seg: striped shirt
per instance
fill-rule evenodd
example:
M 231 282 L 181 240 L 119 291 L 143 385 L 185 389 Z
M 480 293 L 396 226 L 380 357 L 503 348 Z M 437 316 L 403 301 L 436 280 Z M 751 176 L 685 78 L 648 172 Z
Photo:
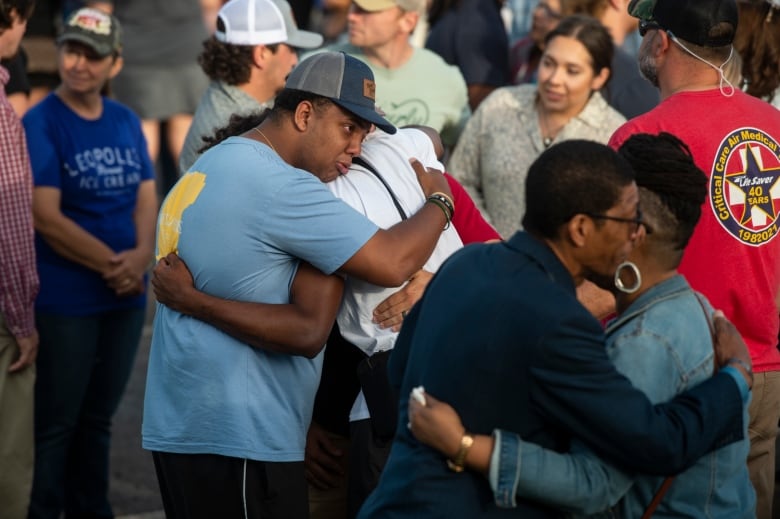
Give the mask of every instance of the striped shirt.
M 39 284 L 36 268 L 32 208 L 32 175 L 24 131 L 20 121 L 9 102 L 4 89 L 9 79 L 9 72 L 0 65 L 0 162 L 0 311 L 11 334 L 17 337 L 28 337 L 34 333 L 34 303 Z

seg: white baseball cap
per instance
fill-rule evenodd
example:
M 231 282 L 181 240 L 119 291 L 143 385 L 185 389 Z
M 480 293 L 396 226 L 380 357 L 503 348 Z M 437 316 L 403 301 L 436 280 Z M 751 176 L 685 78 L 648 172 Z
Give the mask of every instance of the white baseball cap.
M 323 37 L 319 34 L 308 31 L 299 30 L 294 20 L 291 7 L 286 0 L 230 0 L 219 10 L 217 27 L 215 38 L 221 42 L 236 45 L 254 45 L 284 43 L 292 47 L 301 48 L 316 48 L 322 45 Z

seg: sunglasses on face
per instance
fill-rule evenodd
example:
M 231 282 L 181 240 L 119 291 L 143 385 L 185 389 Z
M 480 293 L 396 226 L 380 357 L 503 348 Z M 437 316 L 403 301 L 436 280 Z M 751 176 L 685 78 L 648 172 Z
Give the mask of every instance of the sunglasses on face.
M 631 0 L 627 8 L 628 14 L 636 18 L 643 19 L 652 19 L 654 10 L 657 0 Z

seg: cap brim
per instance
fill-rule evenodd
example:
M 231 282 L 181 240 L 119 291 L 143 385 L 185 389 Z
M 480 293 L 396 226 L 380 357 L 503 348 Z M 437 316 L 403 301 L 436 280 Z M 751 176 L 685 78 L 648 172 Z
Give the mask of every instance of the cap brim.
M 344 109 L 360 118 L 373 124 L 382 130 L 389 134 L 393 134 L 397 131 L 396 127 L 373 109 L 363 106 L 331 98 L 332 101 Z
M 81 43 L 87 46 L 95 52 L 99 56 L 103 58 L 111 55 L 113 51 L 109 47 L 106 51 L 106 46 L 96 45 L 95 42 L 88 37 L 83 35 L 74 33 L 70 34 L 65 33 L 57 38 L 57 45 L 67 41 L 73 41 Z
M 323 36 L 317 33 L 308 31 L 298 30 L 290 35 L 289 33 L 287 39 L 284 43 L 292 47 L 298 48 L 313 49 L 322 46 L 323 42 Z
M 354 3 L 358 5 L 362 9 L 369 12 L 376 12 L 386 10 L 396 6 L 397 5 L 394 0 L 354 0 Z

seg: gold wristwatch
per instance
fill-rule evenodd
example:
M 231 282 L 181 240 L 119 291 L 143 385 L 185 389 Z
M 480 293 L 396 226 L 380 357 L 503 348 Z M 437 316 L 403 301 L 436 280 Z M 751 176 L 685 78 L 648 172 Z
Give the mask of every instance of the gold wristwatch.
M 458 451 L 453 459 L 448 459 L 447 464 L 448 468 L 453 471 L 459 473 L 464 470 L 465 459 L 474 442 L 474 437 L 466 431 L 461 439 L 460 446 Z

